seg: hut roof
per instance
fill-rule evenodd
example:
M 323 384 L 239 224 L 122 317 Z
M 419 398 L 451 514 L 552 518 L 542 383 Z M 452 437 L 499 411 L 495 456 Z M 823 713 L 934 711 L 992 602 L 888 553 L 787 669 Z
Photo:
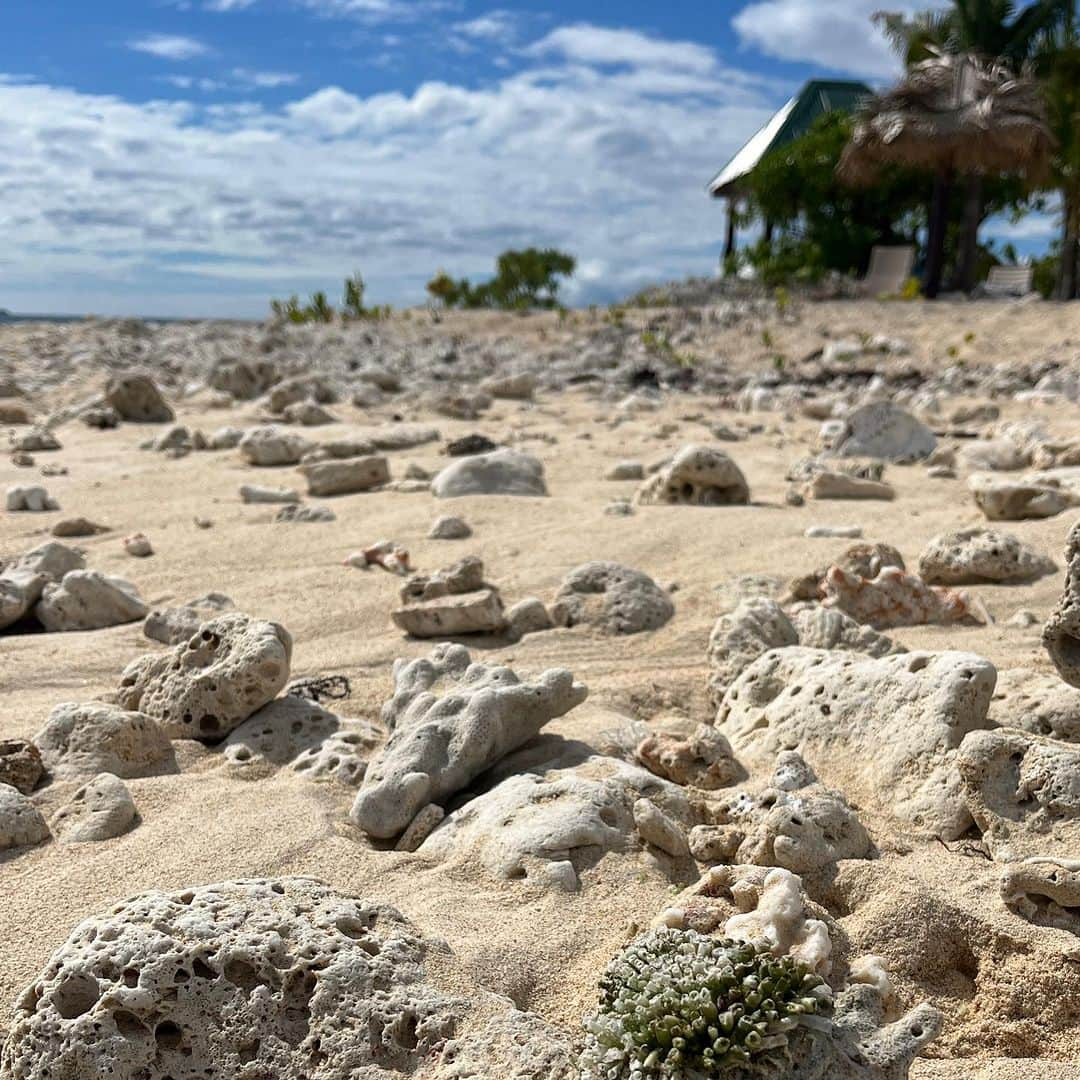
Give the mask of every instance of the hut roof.
M 805 134 L 818 117 L 833 111 L 854 112 L 864 100 L 872 96 L 872 91 L 865 83 L 855 81 L 813 80 L 805 85 L 800 92 L 783 106 L 739 151 L 708 185 L 708 192 L 714 197 L 726 197 L 738 192 L 740 181 L 751 172 L 768 153 L 793 141 Z

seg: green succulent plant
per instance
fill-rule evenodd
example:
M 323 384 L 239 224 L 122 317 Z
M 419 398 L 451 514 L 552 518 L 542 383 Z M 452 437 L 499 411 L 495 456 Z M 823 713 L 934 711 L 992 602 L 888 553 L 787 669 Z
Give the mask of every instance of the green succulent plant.
M 610 963 L 600 981 L 599 1009 L 584 1021 L 586 1040 L 581 1063 L 583 1080 L 690 1080 L 721 1076 L 784 1050 L 790 1033 L 802 1024 L 820 1028 L 825 1018 L 807 1021 L 832 1007 L 829 991 L 822 979 L 792 957 L 774 957 L 766 947 L 663 927 L 640 936 Z

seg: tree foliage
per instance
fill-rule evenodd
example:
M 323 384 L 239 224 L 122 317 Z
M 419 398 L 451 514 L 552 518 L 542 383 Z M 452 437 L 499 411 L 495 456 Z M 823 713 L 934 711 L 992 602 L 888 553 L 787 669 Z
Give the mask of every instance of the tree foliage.
M 876 186 L 856 190 L 840 182 L 835 171 L 852 131 L 852 117 L 836 112 L 819 117 L 804 136 L 766 156 L 748 178 L 748 198 L 743 218 L 760 218 L 773 224 L 781 233 L 772 243 L 763 242 L 748 255 L 768 284 L 799 277 L 813 279 L 830 270 L 859 274 L 867 268 L 871 248 L 876 244 L 912 242 L 918 223 L 917 214 L 928 198 L 929 182 L 924 174 L 901 169 L 887 169 Z
M 553 308 L 557 306 L 561 278 L 572 276 L 577 263 L 573 257 L 555 249 L 528 248 L 523 250 L 509 250 L 498 256 L 495 277 L 474 287 L 467 279 L 454 279 L 442 270 L 427 284 L 427 290 L 434 300 L 449 308 L 457 307 L 473 309 L 488 308 L 507 310 L 524 310 L 532 308 Z

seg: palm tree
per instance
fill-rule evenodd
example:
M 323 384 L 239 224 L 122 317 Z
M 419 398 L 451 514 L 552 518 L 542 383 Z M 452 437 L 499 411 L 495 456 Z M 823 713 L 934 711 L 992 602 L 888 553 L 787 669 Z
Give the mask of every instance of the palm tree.
M 984 63 L 999 60 L 1016 69 L 1021 69 L 1037 52 L 1050 35 L 1072 20 L 1076 0 L 1038 0 L 1018 12 L 1014 0 L 954 0 L 952 7 L 941 12 L 928 12 L 912 17 L 881 12 L 874 17 L 904 59 L 908 68 L 942 53 L 968 55 Z M 976 266 L 978 230 L 985 215 L 982 178 L 985 169 L 977 165 L 967 170 L 964 180 L 964 202 L 962 236 L 955 285 L 967 292 L 973 287 Z M 952 176 L 943 179 L 935 191 L 941 214 L 947 206 Z
M 1080 35 L 1074 17 L 1070 17 L 1056 32 L 1045 37 L 1037 59 L 1037 67 L 1043 78 L 1043 90 L 1047 99 L 1051 128 L 1057 141 L 1057 148 L 1051 164 L 1054 183 L 1059 193 L 1062 224 L 1059 267 L 1055 295 L 1060 300 L 1075 300 L 1080 294 Z
M 924 293 L 932 299 L 940 292 L 949 192 L 956 174 L 1020 173 L 1032 180 L 1041 179 L 1047 171 L 1054 140 L 1047 123 L 1045 100 L 1033 78 L 1015 75 L 1002 61 L 988 62 L 971 53 L 956 54 L 937 52 L 911 67 L 904 78 L 893 90 L 870 100 L 856 117 L 852 136 L 839 165 L 840 177 L 853 185 L 872 183 L 883 165 L 896 164 L 925 168 L 935 173 L 934 195 L 929 220 L 928 252 Z

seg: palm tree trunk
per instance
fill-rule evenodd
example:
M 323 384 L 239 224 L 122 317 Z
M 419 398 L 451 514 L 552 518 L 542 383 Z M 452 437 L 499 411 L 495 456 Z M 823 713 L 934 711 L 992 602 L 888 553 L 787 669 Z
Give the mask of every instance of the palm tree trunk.
M 1075 300 L 1080 294 L 1080 195 L 1067 190 L 1062 193 L 1063 230 L 1058 280 L 1056 292 L 1057 298 L 1061 300 Z
M 946 169 L 938 172 L 935 176 L 932 199 L 928 219 L 928 234 L 927 257 L 924 278 L 924 295 L 929 299 L 935 299 L 940 292 L 942 275 L 944 266 L 944 253 L 947 227 L 949 198 L 952 182 L 952 169 Z
M 982 177 L 976 173 L 971 173 L 966 177 L 960 253 L 953 286 L 959 291 L 969 293 L 974 289 L 978 258 L 978 234 L 984 212 Z

